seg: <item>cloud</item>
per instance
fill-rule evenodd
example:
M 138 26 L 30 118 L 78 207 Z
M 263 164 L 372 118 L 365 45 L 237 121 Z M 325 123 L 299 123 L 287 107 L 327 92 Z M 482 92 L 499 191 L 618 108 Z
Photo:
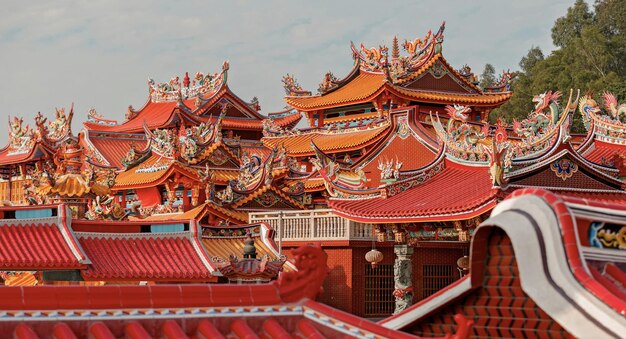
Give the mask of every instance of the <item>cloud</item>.
M 479 74 L 485 63 L 492 63 L 498 69 L 518 69 L 517 63 L 533 44 L 551 51 L 550 30 L 555 19 L 565 14 L 573 0 L 547 2 L 536 0 L 522 2 L 483 1 L 473 2 L 437 1 L 305 1 L 193 1 L 189 2 L 115 1 L 10 2 L 4 5 L 0 18 L 0 41 L 2 52 L 0 95 L 0 115 L 20 115 L 30 122 L 38 110 L 50 117 L 55 107 L 69 107 L 73 101 L 76 109 L 74 131 L 78 132 L 89 108 L 94 107 L 107 118 L 122 119 L 129 104 L 139 108 L 147 98 L 147 78 L 152 76 L 159 83 L 184 72 L 217 72 L 225 59 L 230 60 L 229 85 L 244 101 L 258 95 L 264 113 L 280 110 L 284 105 L 281 78 L 285 73 L 293 73 L 304 87 L 314 90 L 326 71 L 331 70 L 341 78 L 353 67 L 349 41 L 368 46 L 389 45 L 395 34 L 401 41 L 422 36 L 430 29 L 437 30 L 441 21 L 446 20 L 444 55 L 455 67 L 468 63 Z M 0 144 L 6 143 L 7 136 L 4 130 L 0 135 Z

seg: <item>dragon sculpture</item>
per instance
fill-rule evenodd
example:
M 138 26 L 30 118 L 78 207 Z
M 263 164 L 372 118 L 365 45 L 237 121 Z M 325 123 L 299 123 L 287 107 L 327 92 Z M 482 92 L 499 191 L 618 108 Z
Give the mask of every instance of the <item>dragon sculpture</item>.
M 612 93 L 606 92 L 603 95 L 606 113 L 602 111 L 599 104 L 589 94 L 582 97 L 579 103 L 578 107 L 581 114 L 584 125 L 587 130 L 591 130 L 593 125 L 593 130 L 597 139 L 610 143 L 622 143 L 626 138 L 626 124 L 620 119 L 626 112 L 626 104 L 619 105 L 615 97 Z
M 470 108 L 465 106 L 456 105 L 452 106 L 445 106 L 445 112 L 448 117 L 447 129 L 442 126 L 438 115 L 436 120 L 431 116 L 435 130 L 440 139 L 444 141 L 447 146 L 447 152 L 458 159 L 473 161 L 487 161 L 487 155 L 481 147 L 479 146 L 490 133 L 490 125 L 486 123 L 480 128 L 468 124 Z
M 303 89 L 294 77 L 293 75 L 287 74 L 282 78 L 283 85 L 286 95 L 291 96 L 310 96 L 312 93 Z
M 432 30 L 429 30 L 428 32 L 423 39 L 417 38 L 415 40 L 411 41 L 405 40 L 404 44 L 402 45 L 406 51 L 410 54 L 414 54 L 419 51 L 426 47 L 428 43 L 429 43 L 432 36 Z
M 486 135 L 488 135 L 490 126 L 488 124 L 484 124 L 482 128 L 479 132 L 466 123 L 468 121 L 471 108 L 465 106 L 455 105 L 453 107 L 449 105 L 445 107 L 445 111 L 449 117 L 447 127 L 447 131 L 453 140 L 459 141 L 469 146 L 477 144 L 478 140 L 485 138 Z M 459 126 L 455 127 L 455 122 L 460 122 Z
M 527 119 L 521 121 L 513 120 L 513 129 L 516 134 L 525 138 L 529 138 L 537 136 L 541 133 L 546 131 L 550 127 L 554 126 L 558 122 L 560 117 L 559 99 L 562 94 L 558 91 L 553 93 L 552 91 L 547 91 L 542 94 L 534 96 L 532 100 L 535 104 L 534 110 Z M 543 111 L 549 108 L 549 114 Z

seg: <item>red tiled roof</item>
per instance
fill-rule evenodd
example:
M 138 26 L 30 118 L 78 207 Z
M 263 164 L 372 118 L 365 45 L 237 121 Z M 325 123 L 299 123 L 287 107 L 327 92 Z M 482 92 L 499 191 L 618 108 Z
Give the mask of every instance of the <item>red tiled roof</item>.
M 87 258 L 78 246 L 69 229 L 59 217 L 44 218 L 24 220 L 4 219 L 0 227 L 0 270 L 40 270 L 61 269 L 66 270 L 83 268 L 89 262 Z
M 381 184 L 380 179 L 380 171 L 378 168 L 378 161 L 385 161 L 396 160 L 402 163 L 401 171 L 406 171 L 419 169 L 431 163 L 437 157 L 437 153 L 433 151 L 412 135 L 407 136 L 404 140 L 397 135 L 394 135 L 393 139 L 387 141 L 380 152 L 373 157 L 370 156 L 371 161 L 361 169 L 366 173 L 368 180 L 367 186 L 372 187 L 377 187 Z
M 185 280 L 214 280 L 210 272 L 216 269 L 210 265 L 205 253 L 199 247 L 199 242 L 194 245 L 192 232 L 164 233 L 129 233 L 125 234 L 99 233 L 89 233 L 75 232 L 76 236 L 92 262 L 89 267 L 81 272 L 84 279 L 89 280 Z
M 325 254 L 319 246 L 306 250 L 296 249 L 298 271 L 285 273 L 278 281 L 268 284 L 257 284 L 217 285 L 213 284 L 137 286 L 55 286 L 33 287 L 7 287 L 0 289 L 0 298 L 5 304 L 4 310 L 19 310 L 19 312 L 8 312 L 3 319 L 3 333 L 12 333 L 16 338 L 28 338 L 53 335 L 59 337 L 122 337 L 126 335 L 147 338 L 154 336 L 184 338 L 190 335 L 207 338 L 234 337 L 293 337 L 313 338 L 353 336 L 379 338 L 416 338 L 410 334 L 388 329 L 359 317 L 310 300 L 318 294 L 328 270 Z M 458 339 L 464 339 L 468 336 L 460 335 Z
M 41 157 L 38 155 L 43 155 L 41 151 L 41 147 L 38 145 L 33 146 L 31 150 L 25 153 L 17 154 L 13 154 L 9 155 L 9 144 L 5 148 L 0 150 L 0 165 L 6 165 L 13 164 L 22 163 L 31 159 L 31 158 L 35 159 Z
M 299 110 L 305 110 L 322 109 L 342 105 L 349 105 L 368 101 L 383 87 L 386 79 L 384 73 L 372 73 L 362 72 L 351 81 L 336 90 L 324 95 L 293 97 L 284 97 L 287 104 Z
M 595 140 L 591 150 L 583 154 L 584 158 L 595 163 L 602 164 L 603 160 L 612 161 L 612 157 L 616 154 L 626 157 L 626 145 L 618 145 L 607 143 L 601 141 Z
M 311 147 L 311 140 L 322 150 L 329 153 L 333 153 L 355 149 L 360 149 L 378 140 L 388 132 L 389 128 L 389 124 L 385 124 L 372 128 L 354 129 L 340 133 L 335 133 L 323 131 L 317 131 L 296 135 L 292 135 L 276 137 L 265 137 L 261 140 L 266 146 L 272 148 L 277 146 L 284 145 L 288 154 L 300 156 L 313 155 L 314 151 Z
M 496 202 L 496 190 L 492 189 L 492 183 L 486 167 L 475 167 L 463 166 L 446 161 L 446 168 L 427 181 L 406 191 L 387 198 L 354 199 L 350 200 L 329 199 L 329 207 L 334 209 L 336 213 L 349 219 L 366 222 L 395 222 L 436 221 L 466 219 L 482 214 L 495 206 Z
M 138 150 L 144 149 L 146 144 L 146 139 L 132 139 L 128 138 L 111 136 L 103 137 L 97 137 L 90 135 L 89 141 L 97 150 L 109 163 L 110 165 L 120 169 L 124 167 L 121 161 L 127 154 L 131 145 L 133 142 Z
M 144 123 L 147 124 L 150 129 L 160 128 L 168 122 L 177 106 L 178 102 L 176 101 L 164 102 L 153 102 L 149 100 L 146 104 L 134 118 L 118 125 L 112 126 L 88 122 L 83 123 L 88 129 L 96 131 L 121 132 L 142 132 Z M 184 104 L 189 107 L 194 107 L 194 99 L 183 100 Z

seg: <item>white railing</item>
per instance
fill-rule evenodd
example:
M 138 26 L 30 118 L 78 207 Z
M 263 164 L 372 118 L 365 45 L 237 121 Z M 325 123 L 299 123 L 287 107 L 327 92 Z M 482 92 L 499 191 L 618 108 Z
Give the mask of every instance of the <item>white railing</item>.
M 327 240 L 365 240 L 369 241 L 373 240 L 373 226 L 369 224 L 358 223 L 338 216 L 332 213 L 331 209 L 324 209 L 322 210 L 277 211 L 273 212 L 257 212 L 249 213 L 249 222 L 252 223 L 264 222 L 276 231 L 276 240 L 282 234 L 282 241 L 288 241 Z

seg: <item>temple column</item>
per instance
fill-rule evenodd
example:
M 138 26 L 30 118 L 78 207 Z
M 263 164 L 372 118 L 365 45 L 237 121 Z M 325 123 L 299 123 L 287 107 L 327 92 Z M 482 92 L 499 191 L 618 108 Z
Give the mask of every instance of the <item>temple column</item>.
M 397 255 L 394 263 L 394 290 L 393 294 L 395 298 L 395 307 L 394 314 L 400 313 L 411 305 L 413 301 L 412 272 L 412 262 L 411 257 L 414 251 L 413 247 L 406 244 L 399 244 L 394 246 L 394 253 Z

